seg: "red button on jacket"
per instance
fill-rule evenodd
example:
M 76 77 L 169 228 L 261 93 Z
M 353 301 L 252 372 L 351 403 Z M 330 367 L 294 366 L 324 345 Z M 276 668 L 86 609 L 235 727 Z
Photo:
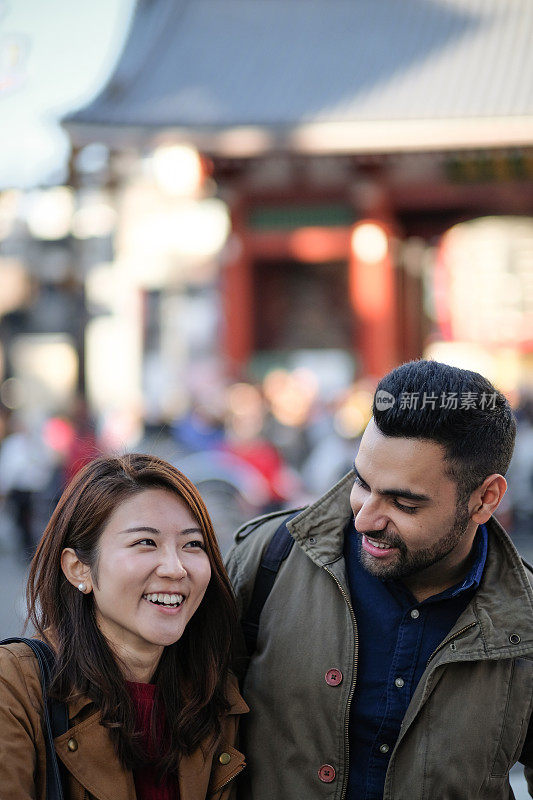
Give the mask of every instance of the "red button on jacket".
M 328 764 L 323 764 L 318 771 L 318 776 L 321 781 L 325 783 L 329 783 L 333 781 L 336 777 L 336 773 L 334 767 Z
M 337 669 L 329 669 L 325 675 L 325 679 L 326 683 L 330 686 L 336 686 L 340 684 L 343 679 L 343 675 L 341 671 Z

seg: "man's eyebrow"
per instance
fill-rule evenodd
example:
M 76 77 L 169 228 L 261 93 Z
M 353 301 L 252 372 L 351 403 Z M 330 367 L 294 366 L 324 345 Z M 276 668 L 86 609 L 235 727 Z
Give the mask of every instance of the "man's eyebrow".
M 129 528 L 119 531 L 119 533 L 133 533 L 142 532 L 149 533 L 155 535 L 161 535 L 161 530 L 148 526 L 134 526 Z M 195 535 L 199 534 L 203 536 L 202 530 L 198 527 L 191 528 L 187 528 L 180 531 L 179 532 L 180 535 L 188 535 L 193 534 Z
M 430 496 L 413 492 L 411 490 L 404 488 L 393 488 L 387 489 L 378 490 L 378 495 L 390 497 L 401 497 L 401 498 L 419 502 L 427 502 L 431 500 Z M 360 474 L 354 463 L 353 468 L 356 476 L 361 483 L 368 488 L 368 484 Z

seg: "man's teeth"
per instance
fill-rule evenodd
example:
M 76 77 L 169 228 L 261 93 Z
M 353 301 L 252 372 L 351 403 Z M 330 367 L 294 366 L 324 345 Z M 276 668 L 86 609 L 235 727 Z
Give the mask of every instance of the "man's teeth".
M 366 537 L 368 542 L 373 546 L 379 549 L 390 549 L 390 545 L 389 544 L 374 540 L 368 537 Z
M 184 598 L 182 595 L 178 594 L 154 593 L 146 594 L 145 593 L 144 598 L 153 603 L 166 605 L 169 606 L 175 606 L 179 605 L 183 602 Z

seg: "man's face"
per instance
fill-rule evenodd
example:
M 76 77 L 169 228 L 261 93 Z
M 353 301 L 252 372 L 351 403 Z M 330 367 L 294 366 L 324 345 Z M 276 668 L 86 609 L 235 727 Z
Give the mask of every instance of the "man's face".
M 371 573 L 381 578 L 401 578 L 440 590 L 448 575 L 453 576 L 455 568 L 463 563 L 470 551 L 477 526 L 470 521 L 467 501 L 457 504 L 457 483 L 447 475 L 443 446 L 431 441 L 400 437 L 389 437 L 382 435 L 372 419 L 365 432 L 355 461 L 356 477 L 350 499 L 355 518 L 355 528 L 361 539 L 361 556 L 364 567 Z

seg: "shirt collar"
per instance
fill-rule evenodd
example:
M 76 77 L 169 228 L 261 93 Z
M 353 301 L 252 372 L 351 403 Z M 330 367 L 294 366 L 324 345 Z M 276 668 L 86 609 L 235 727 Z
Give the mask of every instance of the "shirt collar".
M 476 589 L 479 587 L 483 573 L 487 556 L 488 548 L 488 533 L 485 525 L 480 525 L 476 533 L 473 546 L 473 564 L 468 574 L 461 583 L 453 586 L 441 594 L 446 595 L 448 592 L 450 597 L 454 597 L 463 592 L 471 588 Z

